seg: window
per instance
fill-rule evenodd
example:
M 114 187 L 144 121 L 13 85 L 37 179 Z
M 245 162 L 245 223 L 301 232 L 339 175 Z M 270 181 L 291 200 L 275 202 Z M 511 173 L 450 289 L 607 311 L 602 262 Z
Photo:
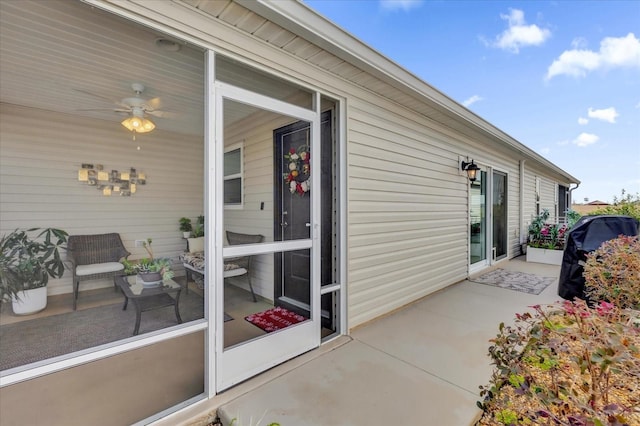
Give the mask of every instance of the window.
M 238 208 L 242 206 L 243 196 L 243 149 L 242 144 L 236 144 L 225 150 L 224 157 L 224 203 L 225 207 L 234 207 Z

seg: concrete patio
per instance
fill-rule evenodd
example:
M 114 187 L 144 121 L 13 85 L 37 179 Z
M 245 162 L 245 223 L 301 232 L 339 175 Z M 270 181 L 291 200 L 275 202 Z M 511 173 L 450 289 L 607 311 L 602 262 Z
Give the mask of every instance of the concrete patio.
M 515 312 L 524 312 L 529 305 L 549 303 L 560 299 L 557 295 L 558 266 L 527 262 L 521 257 L 495 265 L 500 268 L 556 278 L 539 296 L 472 282 L 465 280 L 405 307 L 389 315 L 357 328 L 347 337 L 342 337 L 315 350 L 268 371 L 211 399 L 161 421 L 157 425 L 207 425 L 216 409 L 225 426 L 234 418 L 238 419 L 237 425 L 265 425 L 276 421 L 283 426 L 350 425 L 473 425 L 481 413 L 475 403 L 479 398 L 477 386 L 487 384 L 491 371 L 490 361 L 487 354 L 488 340 L 495 336 L 499 322 L 512 322 Z

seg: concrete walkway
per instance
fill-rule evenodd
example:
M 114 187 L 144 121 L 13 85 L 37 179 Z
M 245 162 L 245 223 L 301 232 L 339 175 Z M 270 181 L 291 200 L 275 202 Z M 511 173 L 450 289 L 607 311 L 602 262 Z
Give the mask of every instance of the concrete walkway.
M 182 424 L 203 424 L 205 412 L 217 408 L 225 426 L 235 417 L 239 420 L 236 425 L 262 425 L 277 422 L 283 426 L 368 425 L 425 425 L 454 426 L 474 424 L 481 412 L 475 405 L 479 399 L 478 386 L 487 384 L 491 373 L 491 365 L 487 354 L 488 340 L 495 336 L 500 322 L 512 322 L 515 312 L 524 312 L 529 305 L 549 303 L 558 300 L 557 283 L 560 267 L 526 262 L 523 257 L 500 264 L 496 267 L 555 278 L 555 282 L 539 295 L 535 295 L 464 281 L 440 291 L 391 314 L 353 330 L 351 334 L 273 369 L 206 402 L 208 407 L 198 404 L 199 416 L 194 412 Z M 177 424 L 177 418 L 170 424 Z

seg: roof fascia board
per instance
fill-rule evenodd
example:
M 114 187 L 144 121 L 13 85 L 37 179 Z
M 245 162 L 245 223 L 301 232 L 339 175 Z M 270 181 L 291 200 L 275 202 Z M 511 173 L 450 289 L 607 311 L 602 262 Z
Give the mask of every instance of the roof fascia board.
M 487 121 L 461 105 L 393 61 L 369 46 L 299 1 L 245 0 L 234 0 L 239 4 L 322 48 L 340 58 L 368 72 L 407 94 L 420 97 L 429 103 L 435 104 L 447 112 L 464 120 L 508 145 L 528 158 L 540 163 L 574 183 L 579 183 L 580 181 Z

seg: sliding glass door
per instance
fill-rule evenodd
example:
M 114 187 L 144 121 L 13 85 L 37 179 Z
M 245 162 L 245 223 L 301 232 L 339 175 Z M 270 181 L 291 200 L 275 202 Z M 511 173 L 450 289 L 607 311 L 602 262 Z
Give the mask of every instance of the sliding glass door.
M 506 257 L 508 253 L 508 233 L 507 174 L 493 169 L 483 167 L 477 174 L 477 179 L 469 185 L 469 221 L 470 225 L 469 236 L 469 262 L 471 271 L 480 269 Z
M 487 200 L 487 173 L 481 170 L 477 173 L 477 177 L 475 181 L 470 183 L 470 198 L 469 202 L 470 226 L 470 264 L 473 268 L 477 268 L 487 264 L 488 221 Z

